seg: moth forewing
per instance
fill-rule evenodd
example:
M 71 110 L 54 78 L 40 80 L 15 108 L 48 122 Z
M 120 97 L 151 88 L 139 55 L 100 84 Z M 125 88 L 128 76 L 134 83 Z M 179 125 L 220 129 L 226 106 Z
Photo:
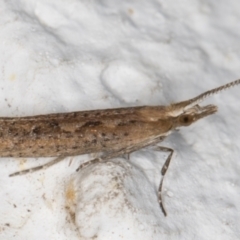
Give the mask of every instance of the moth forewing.
M 73 156 L 90 153 L 102 152 L 101 156 L 81 164 L 77 170 L 97 162 L 104 162 L 113 158 L 136 151 L 147 146 L 155 145 L 162 141 L 174 130 L 180 127 L 188 126 L 200 119 L 215 113 L 218 110 L 216 105 L 199 106 L 198 104 L 206 98 L 218 92 L 234 86 L 240 84 L 240 79 L 203 93 L 196 97 L 191 99 L 166 106 L 147 106 L 124 108 L 96 110 L 88 111 L 42 115 L 16 118 L 0 118 L 0 151 L 1 157 L 56 157 L 55 159 L 44 165 L 10 174 L 10 176 L 14 176 L 36 171 L 51 166 L 69 156 Z M 163 180 L 171 161 L 174 149 L 163 147 L 158 147 L 158 150 L 164 151 L 168 151 L 169 155 L 161 170 L 162 178 L 158 190 L 158 200 L 161 208 L 165 216 L 167 214 L 162 202 L 162 192 Z

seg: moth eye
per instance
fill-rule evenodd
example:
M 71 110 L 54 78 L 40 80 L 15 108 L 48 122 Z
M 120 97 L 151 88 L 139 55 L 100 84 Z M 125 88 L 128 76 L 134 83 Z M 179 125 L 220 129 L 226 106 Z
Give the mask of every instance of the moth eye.
M 190 125 L 193 121 L 194 120 L 193 116 L 189 115 L 184 115 L 179 117 L 181 118 L 179 120 L 181 124 L 185 126 Z

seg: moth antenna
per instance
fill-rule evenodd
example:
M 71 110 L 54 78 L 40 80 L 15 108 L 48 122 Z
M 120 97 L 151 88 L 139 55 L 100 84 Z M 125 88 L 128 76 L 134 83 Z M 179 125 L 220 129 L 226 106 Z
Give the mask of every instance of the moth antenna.
M 201 94 L 196 97 L 189 100 L 180 102 L 175 104 L 173 104 L 170 106 L 174 109 L 181 109 L 190 108 L 195 105 L 198 104 L 204 100 L 208 97 L 218 93 L 222 91 L 240 84 L 240 79 L 239 79 L 237 80 L 236 80 L 221 86 L 210 90 L 205 92 Z

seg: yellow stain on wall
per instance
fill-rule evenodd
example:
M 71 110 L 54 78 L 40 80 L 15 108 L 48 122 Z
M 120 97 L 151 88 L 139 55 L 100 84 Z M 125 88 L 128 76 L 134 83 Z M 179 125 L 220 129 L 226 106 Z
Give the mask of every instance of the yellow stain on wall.
M 15 81 L 16 79 L 16 75 L 15 74 L 11 74 L 9 78 L 10 81 Z

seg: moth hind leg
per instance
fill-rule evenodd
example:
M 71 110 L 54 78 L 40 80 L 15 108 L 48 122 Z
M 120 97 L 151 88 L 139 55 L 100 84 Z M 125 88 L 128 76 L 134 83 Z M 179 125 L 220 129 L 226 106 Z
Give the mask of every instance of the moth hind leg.
M 35 167 L 34 167 L 27 169 L 15 172 L 9 175 L 9 177 L 17 176 L 18 175 L 22 175 L 34 172 L 45 169 L 63 160 L 67 156 L 60 156 L 56 158 L 45 164 Z

